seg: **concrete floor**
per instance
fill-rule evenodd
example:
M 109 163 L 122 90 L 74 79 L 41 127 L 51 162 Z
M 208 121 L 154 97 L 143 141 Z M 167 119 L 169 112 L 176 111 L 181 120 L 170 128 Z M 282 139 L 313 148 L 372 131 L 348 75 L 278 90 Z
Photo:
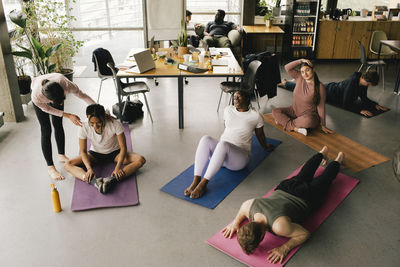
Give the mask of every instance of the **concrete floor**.
M 243 266 L 239 262 L 203 242 L 233 219 L 241 203 L 250 198 L 261 196 L 294 170 L 315 152 L 310 148 L 267 124 L 265 128 L 266 135 L 284 142 L 213 211 L 173 197 L 158 190 L 192 163 L 199 138 L 205 134 L 219 137 L 223 130 L 222 113 L 216 113 L 220 79 L 193 79 L 185 87 L 185 130 L 179 130 L 177 116 L 177 83 L 175 79 L 161 79 L 158 87 L 150 80 L 151 91 L 148 96 L 154 120 L 153 125 L 146 112 L 143 120 L 130 125 L 134 150 L 146 157 L 147 163 L 138 173 L 139 206 L 72 212 L 70 208 L 74 179 L 64 171 L 67 179 L 57 183 L 64 212 L 54 214 L 51 205 L 49 180 L 40 148 L 40 133 L 32 105 L 25 106 L 26 121 L 17 124 L 7 123 L 0 130 L 0 238 L 0 266 Z M 400 266 L 400 227 L 400 183 L 394 177 L 390 161 L 357 173 L 343 170 L 346 174 L 358 178 L 361 182 L 320 227 L 289 262 L 288 266 Z M 390 65 L 386 72 L 386 91 L 380 85 L 369 90 L 369 96 L 392 111 L 370 119 L 327 105 L 327 126 L 332 129 L 390 158 L 400 143 L 400 97 L 392 94 L 394 83 L 394 66 Z M 322 81 L 337 81 L 345 78 L 359 66 L 355 63 L 318 63 L 316 69 Z M 278 96 L 270 100 L 262 99 L 262 112 L 266 113 L 279 106 L 289 105 L 293 97 L 290 92 L 278 88 Z M 78 151 L 77 128 L 69 121 L 65 120 L 67 156 L 75 156 Z M 99 78 L 76 78 L 75 82 L 95 100 L 99 84 Z M 117 101 L 112 81 L 108 80 L 104 85 L 100 102 L 109 108 Z M 68 96 L 65 110 L 77 113 L 83 118 L 84 104 L 73 96 Z

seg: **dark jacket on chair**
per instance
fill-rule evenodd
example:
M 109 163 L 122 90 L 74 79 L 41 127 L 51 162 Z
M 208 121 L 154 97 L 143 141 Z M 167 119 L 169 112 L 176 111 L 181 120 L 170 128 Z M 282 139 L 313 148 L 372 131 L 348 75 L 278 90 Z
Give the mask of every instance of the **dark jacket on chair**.
M 268 95 L 268 98 L 274 98 L 277 94 L 277 84 L 281 82 L 280 70 L 277 57 L 274 53 L 266 52 L 261 52 L 263 53 L 246 55 L 245 59 L 243 61 L 243 69 L 244 73 L 252 60 L 258 60 L 262 62 L 260 66 L 257 71 L 256 78 L 256 87 L 260 96 Z
M 92 61 L 94 64 L 94 71 L 97 71 L 96 67 L 95 58 L 94 56 L 96 55 L 99 67 L 99 70 L 102 75 L 113 75 L 112 71 L 108 68 L 107 63 L 112 62 L 114 65 L 115 63 L 109 51 L 105 49 L 101 48 L 98 48 L 94 50 L 92 54 Z

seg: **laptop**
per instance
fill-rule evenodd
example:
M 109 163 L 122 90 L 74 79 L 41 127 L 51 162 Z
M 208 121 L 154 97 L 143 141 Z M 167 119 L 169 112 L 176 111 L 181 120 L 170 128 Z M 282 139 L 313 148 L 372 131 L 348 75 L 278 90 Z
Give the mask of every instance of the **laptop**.
M 129 71 L 137 73 L 143 73 L 147 71 L 155 68 L 155 64 L 152 56 L 150 52 L 150 50 L 146 49 L 146 50 L 136 53 L 133 56 L 136 62 L 136 66 L 133 68 L 129 69 Z

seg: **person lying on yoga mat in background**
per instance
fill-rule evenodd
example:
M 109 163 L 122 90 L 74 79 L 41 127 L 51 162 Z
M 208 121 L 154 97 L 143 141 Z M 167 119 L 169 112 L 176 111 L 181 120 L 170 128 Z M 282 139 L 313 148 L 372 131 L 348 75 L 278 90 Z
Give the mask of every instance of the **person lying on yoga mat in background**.
M 289 63 L 285 67 L 287 73 L 296 80 L 296 86 L 293 93 L 293 102 L 291 106 L 282 108 L 276 108 L 272 110 L 272 114 L 277 124 L 282 125 L 286 131 L 295 131 L 304 135 L 308 134 L 307 129 L 317 128 L 320 124 L 324 133 L 333 133 L 333 131 L 327 128 L 325 122 L 325 112 L 326 90 L 323 84 L 319 80 L 317 74 L 314 72 L 312 63 L 306 59 L 300 59 Z M 300 65 L 300 70 L 295 69 Z
M 106 193 L 118 182 L 135 172 L 147 162 L 142 155 L 127 151 L 124 129 L 121 123 L 110 116 L 106 116 L 105 111 L 103 106 L 98 104 L 94 104 L 87 107 L 86 114 L 89 122 L 83 122 L 82 126 L 79 130 L 79 136 L 80 156 L 72 159 L 67 162 L 64 167 L 67 171 L 77 178 L 94 185 L 102 193 Z M 102 178 L 97 177 L 92 168 L 92 164 L 103 164 L 109 162 L 115 162 L 116 166 L 110 177 Z M 87 139 L 91 142 L 92 149 L 87 153 Z M 124 163 L 125 167 L 121 168 Z M 85 171 L 82 167 L 85 167 Z
M 388 109 L 369 99 L 367 95 L 368 86 L 376 86 L 379 82 L 379 76 L 376 70 L 371 69 L 362 73 L 360 72 L 354 72 L 345 80 L 338 82 L 332 82 L 325 84 L 327 95 L 327 103 L 338 106 L 343 108 L 363 115 L 369 117 L 373 116 L 373 113 L 377 111 L 387 111 Z M 286 81 L 284 78 L 281 85 L 288 90 L 293 91 L 296 85 L 296 83 L 292 81 Z
M 66 94 L 71 93 L 83 100 L 89 105 L 95 103 L 88 95 L 81 91 L 77 85 L 69 80 L 63 75 L 59 73 L 52 73 L 39 76 L 33 79 L 31 86 L 32 92 L 32 100 L 34 109 L 40 125 L 41 135 L 41 148 L 48 167 L 48 173 L 51 178 L 55 180 L 61 180 L 65 177 L 55 168 L 52 156 L 51 131 L 51 124 L 52 123 L 54 129 L 54 133 L 58 151 L 58 161 L 65 163 L 69 158 L 65 154 L 65 135 L 63 127 L 63 117 L 70 119 L 72 123 L 78 126 L 81 126 L 80 118 L 75 114 L 64 112 L 64 102 Z M 51 123 L 50 122 L 50 114 L 51 116 Z
M 225 129 L 219 140 L 213 138 L 207 135 L 202 137 L 198 145 L 195 157 L 194 170 L 194 178 L 192 184 L 184 191 L 184 195 L 194 198 L 200 198 L 206 191 L 207 183 L 218 171 L 221 167 L 225 167 L 230 170 L 237 171 L 243 169 L 248 163 L 250 159 L 251 145 L 252 135 L 254 131 L 260 144 L 265 150 L 270 151 L 274 149 L 274 145 L 266 143 L 265 136 L 263 129 L 264 123 L 262 116 L 254 109 L 250 107 L 250 95 L 243 91 L 236 91 L 234 94 L 234 106 L 229 105 L 224 110 Z M 200 178 L 206 166 L 208 161 L 210 161 L 203 179 Z
M 259 198 L 247 200 L 242 204 L 238 213 L 233 222 L 227 226 L 221 231 L 225 238 L 231 238 L 237 231 L 237 239 L 244 253 L 249 254 L 253 253 L 263 239 L 267 230 L 277 235 L 289 238 L 287 242 L 280 246 L 272 249 L 268 251 L 267 260 L 272 263 L 282 263 L 290 250 L 303 243 L 309 238 L 310 233 L 299 224 L 322 204 L 332 182 L 336 177 L 338 173 L 342 162 L 344 158 L 344 154 L 340 151 L 335 160 L 328 165 L 321 175 L 313 179 L 314 174 L 321 162 L 326 162 L 328 153 L 328 149 L 325 145 L 321 151 L 310 158 L 303 166 L 298 174 L 291 178 L 282 181 L 268 198 Z M 246 218 L 250 222 L 240 227 L 240 225 Z

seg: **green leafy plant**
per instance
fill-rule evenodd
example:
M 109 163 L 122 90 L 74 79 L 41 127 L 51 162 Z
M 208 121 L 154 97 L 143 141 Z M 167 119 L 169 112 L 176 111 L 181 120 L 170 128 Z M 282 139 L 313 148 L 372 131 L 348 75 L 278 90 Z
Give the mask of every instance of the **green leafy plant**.
M 272 12 L 272 10 L 267 10 L 266 14 L 264 16 L 264 21 L 270 20 L 274 18 L 274 16 Z
M 261 8 L 260 14 L 261 13 L 265 13 L 264 17 L 264 21 L 270 20 L 274 18 L 274 16 L 272 10 L 273 5 L 270 4 L 265 1 L 267 0 L 260 0 L 257 5 Z M 279 7 L 280 5 L 280 0 L 276 1 L 268 1 L 272 3 L 272 4 L 275 3 L 276 7 Z
M 271 7 L 280 7 L 281 3 L 281 0 L 272 0 L 268 1 L 268 4 L 266 0 L 261 0 L 259 1 L 258 1 L 257 5 L 260 7 L 265 8 L 269 7 L 271 10 Z M 263 13 L 263 10 L 262 11 Z
M 17 11 L 13 10 L 9 15 L 11 21 L 19 27 L 20 27 L 22 35 L 25 35 L 29 48 L 25 47 L 20 44 L 15 45 L 22 50 L 16 51 L 12 51 L 13 56 L 22 57 L 29 59 L 34 65 L 39 74 L 44 74 L 53 72 L 56 68 L 56 64 L 50 62 L 50 57 L 61 47 L 61 43 L 51 46 L 44 46 L 33 36 L 33 32 L 27 25 L 27 17 L 25 13 L 21 11 Z
M 63 69 L 72 68 L 73 63 L 72 58 L 79 52 L 79 48 L 83 46 L 83 41 L 76 40 L 70 28 L 73 21 L 77 19 L 71 14 L 72 8 L 67 4 L 77 2 L 74 0 L 59 1 L 49 0 L 35 0 L 28 4 L 26 4 L 28 15 L 31 20 L 36 23 L 41 35 L 41 43 L 47 46 L 53 46 L 60 43 L 61 47 L 51 56 L 50 61 L 56 64 L 56 68 L 55 71 L 59 72 L 63 72 Z
M 186 22 L 185 20 L 181 20 L 181 31 L 179 35 L 178 33 L 178 40 L 177 38 L 178 46 L 182 47 L 186 47 L 188 43 L 187 27 Z

